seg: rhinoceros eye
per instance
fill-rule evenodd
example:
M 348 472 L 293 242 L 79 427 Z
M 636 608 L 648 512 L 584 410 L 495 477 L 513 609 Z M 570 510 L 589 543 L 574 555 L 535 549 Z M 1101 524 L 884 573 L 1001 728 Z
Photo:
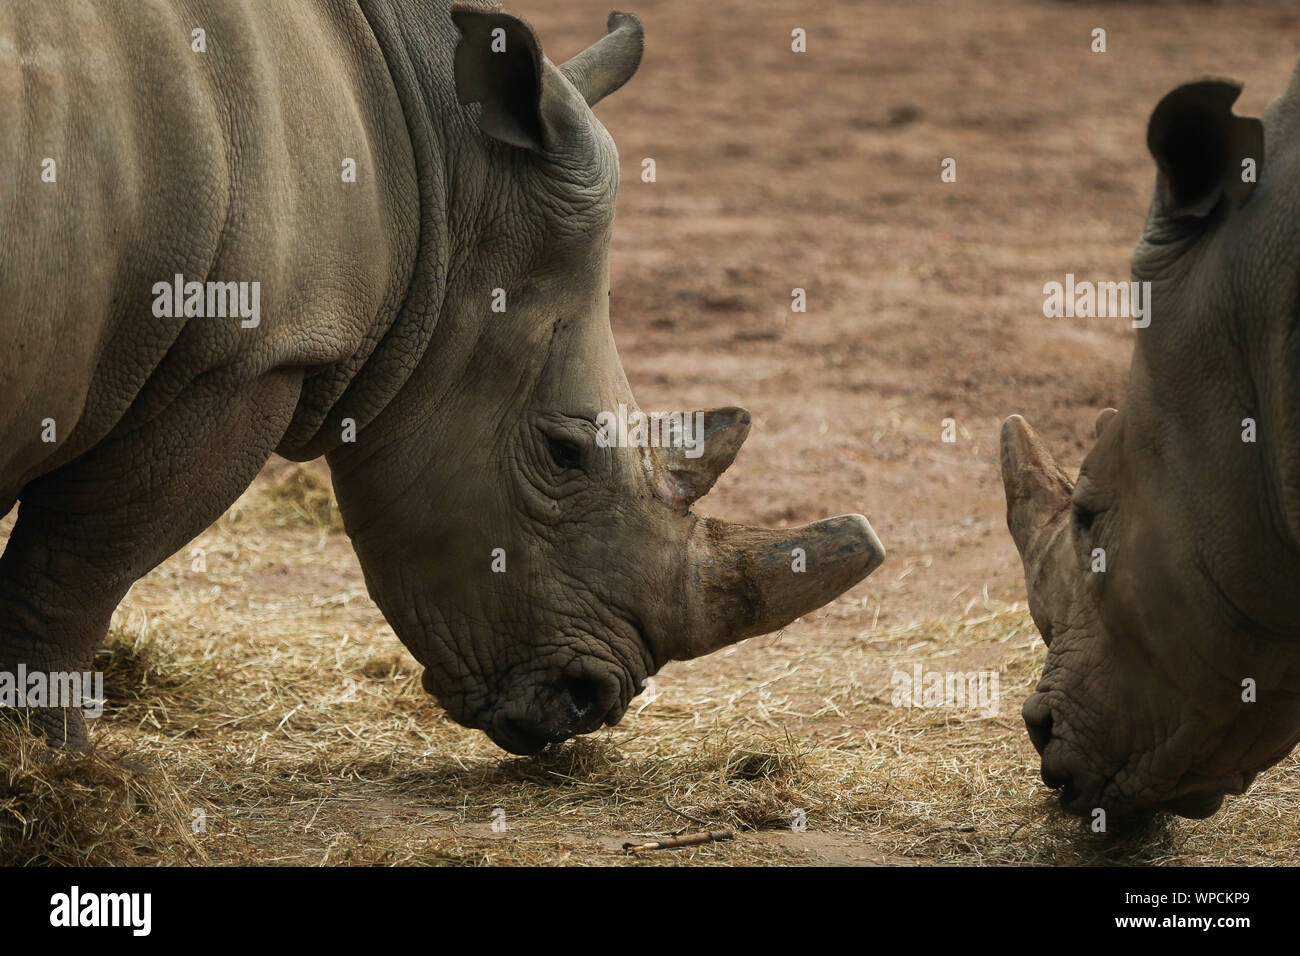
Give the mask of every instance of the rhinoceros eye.
M 1086 532 L 1091 530 L 1095 516 L 1093 512 L 1087 508 L 1077 503 L 1073 503 L 1071 507 L 1072 519 L 1076 528 L 1081 531 Z
M 582 465 L 582 449 L 579 444 L 569 439 L 553 436 L 547 436 L 546 440 L 548 453 L 556 466 L 563 470 L 580 469 Z

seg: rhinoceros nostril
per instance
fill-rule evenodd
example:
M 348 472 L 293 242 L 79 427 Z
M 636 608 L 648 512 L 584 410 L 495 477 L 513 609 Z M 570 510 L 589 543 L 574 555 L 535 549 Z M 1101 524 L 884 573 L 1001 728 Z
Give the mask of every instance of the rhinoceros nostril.
M 575 721 L 582 721 L 591 715 L 597 705 L 599 694 L 599 688 L 594 682 L 583 678 L 572 678 L 565 681 L 562 692 L 566 705 Z
M 1026 727 L 1031 740 L 1037 752 L 1041 755 L 1044 751 L 1051 738 L 1052 720 L 1050 712 L 1045 718 L 1037 722 L 1032 722 L 1026 718 Z
M 1072 779 L 1069 773 L 1061 772 L 1050 767 L 1045 752 L 1051 740 L 1054 721 L 1050 708 L 1045 704 L 1043 694 L 1034 694 L 1027 699 L 1022 709 L 1022 716 L 1032 743 L 1039 754 L 1043 756 L 1040 767 L 1041 777 L 1045 785 L 1054 789 L 1068 786 Z
M 1043 704 L 1041 696 L 1036 693 L 1026 700 L 1022 708 L 1022 716 L 1032 743 L 1039 754 L 1042 754 L 1051 738 L 1053 719 L 1050 709 Z

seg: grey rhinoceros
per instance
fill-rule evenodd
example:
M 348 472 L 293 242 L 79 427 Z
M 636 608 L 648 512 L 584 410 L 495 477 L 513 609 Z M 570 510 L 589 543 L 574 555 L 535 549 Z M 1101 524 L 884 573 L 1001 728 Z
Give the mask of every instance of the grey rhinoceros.
M 1019 415 L 1008 419 L 1002 430 L 1002 467 L 1011 533 L 1023 559 L 1031 614 L 1048 646 L 1047 665 L 1022 711 L 1047 785 L 1061 788 L 1061 805 L 1076 813 L 1168 810 L 1191 818 L 1212 815 L 1228 793 L 1243 793 L 1259 772 L 1286 757 L 1300 738 L 1300 336 L 1296 335 L 1300 290 L 1300 67 L 1285 94 L 1271 103 L 1260 121 L 1231 112 L 1241 87 L 1218 80 L 1180 86 L 1159 103 L 1149 121 L 1147 142 L 1158 169 L 1155 193 L 1132 263 L 1133 280 L 1150 282 L 1150 312 L 1139 325 L 1124 407 L 1100 412 L 1095 443 L 1073 482 Z
M 618 151 L 590 107 L 630 79 L 643 53 L 640 21 L 613 13 L 606 37 L 558 67 L 544 56 L 530 27 L 494 5 L 408 0 L 50 0 L 0 9 L 0 514 L 22 502 L 0 565 L 0 668 L 74 672 L 88 668 L 117 604 L 135 581 L 205 528 L 247 487 L 270 455 L 328 460 L 342 515 L 375 602 L 424 669 L 423 685 L 455 719 L 520 755 L 616 721 L 656 669 L 783 626 L 859 582 L 881 562 L 884 551 L 865 517 L 850 514 L 790 530 L 759 530 L 696 516 L 690 509 L 734 458 L 751 422 L 742 408 L 703 412 L 693 442 L 608 441 L 601 415 L 637 411 L 611 336 L 607 256 L 618 176 Z M 74 746 L 85 742 L 85 726 L 74 709 L 33 710 L 41 732 Z

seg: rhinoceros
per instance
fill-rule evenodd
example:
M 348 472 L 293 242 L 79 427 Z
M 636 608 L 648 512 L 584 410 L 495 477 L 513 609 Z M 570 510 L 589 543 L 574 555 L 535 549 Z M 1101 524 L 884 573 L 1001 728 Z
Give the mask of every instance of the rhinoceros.
M 1134 281 L 1150 282 L 1150 311 L 1138 327 L 1124 406 L 1099 413 L 1094 444 L 1073 481 L 1022 417 L 1012 416 L 1003 425 L 1001 459 L 1010 530 L 1023 561 L 1031 615 L 1049 648 L 1041 680 L 1022 708 L 1028 732 L 1041 757 L 1041 775 L 1071 813 L 1141 815 L 1160 810 L 1205 818 L 1290 752 L 1300 737 L 1300 339 L 1295 335 L 1300 289 L 1295 258 L 1300 250 L 1300 65 L 1287 88 L 1258 119 L 1233 113 L 1241 86 L 1212 79 L 1180 86 L 1161 99 L 1148 121 L 1147 144 L 1157 166 L 1155 193 L 1130 267 Z
M 733 460 L 751 425 L 749 413 L 731 406 L 684 417 L 670 442 L 608 441 L 601 416 L 637 410 L 611 335 L 608 254 L 619 169 L 617 148 L 591 107 L 631 78 L 643 54 L 643 29 L 634 15 L 611 14 L 605 36 L 558 67 L 545 56 L 531 27 L 494 4 L 399 0 L 49 0 L 0 11 L 0 478 L 0 515 L 20 505 L 0 566 L 0 670 L 85 671 L 129 586 L 203 530 L 246 489 L 273 452 L 299 462 L 324 456 L 370 594 L 423 669 L 423 685 L 455 720 L 520 755 L 615 722 L 658 668 L 782 626 L 839 595 L 878 567 L 885 552 L 867 519 L 854 513 L 787 530 L 762 530 L 698 516 L 691 508 Z M 82 715 L 66 706 L 32 710 L 34 726 L 56 744 L 85 745 Z

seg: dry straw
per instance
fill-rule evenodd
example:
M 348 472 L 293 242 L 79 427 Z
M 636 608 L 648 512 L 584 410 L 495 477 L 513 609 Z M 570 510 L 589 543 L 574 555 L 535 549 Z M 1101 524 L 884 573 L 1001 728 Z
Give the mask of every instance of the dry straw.
M 53 753 L 9 721 L 0 721 L 0 864 L 485 864 L 740 865 L 805 862 L 946 864 L 1291 863 L 1299 862 L 1297 761 L 1289 759 L 1207 822 L 1157 819 L 1122 833 L 1099 837 L 1061 813 L 1036 777 L 1036 759 L 1018 718 L 1018 704 L 1034 683 L 1042 652 L 1023 606 L 976 600 L 949 617 L 889 627 L 876 624 L 876 591 L 840 602 L 773 636 L 669 669 L 657 682 L 658 697 L 634 708 L 620 726 L 525 759 L 507 757 L 482 736 L 448 722 L 420 687 L 418 670 L 366 597 L 324 479 L 310 469 L 294 469 L 274 483 L 262 483 L 188 549 L 136 586 L 119 612 L 97 665 L 105 670 L 110 709 L 93 727 L 89 754 Z M 1003 703 L 998 715 L 891 706 L 890 668 L 918 663 L 931 670 L 996 669 Z M 621 845 L 700 828 L 735 832 L 731 841 L 636 856 L 624 855 Z

